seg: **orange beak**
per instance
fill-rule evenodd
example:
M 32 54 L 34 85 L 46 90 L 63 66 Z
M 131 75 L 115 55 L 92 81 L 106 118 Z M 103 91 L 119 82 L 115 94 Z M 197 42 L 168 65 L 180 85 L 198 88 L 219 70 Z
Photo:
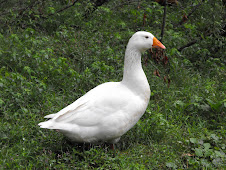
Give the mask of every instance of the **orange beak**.
M 159 48 L 166 49 L 166 48 L 158 39 L 154 37 L 153 39 L 153 43 L 152 47 L 155 48 Z

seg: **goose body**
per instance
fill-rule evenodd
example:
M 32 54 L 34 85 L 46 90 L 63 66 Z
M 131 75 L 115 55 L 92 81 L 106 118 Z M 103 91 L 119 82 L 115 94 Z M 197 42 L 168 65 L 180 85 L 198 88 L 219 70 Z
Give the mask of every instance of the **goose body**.
M 58 113 L 45 116 L 45 118 L 49 118 L 49 120 L 38 124 L 42 128 L 53 129 L 57 129 L 74 142 L 82 142 L 93 143 L 102 142 L 115 143 L 119 141 L 120 137 L 133 127 L 144 113 L 149 102 L 150 92 L 150 88 L 141 64 L 141 54 L 146 50 L 155 47 L 165 48 L 150 32 L 138 31 L 130 39 L 127 46 L 125 55 L 123 79 L 119 82 L 110 82 L 104 83 L 94 88 L 71 104 L 59 111 Z

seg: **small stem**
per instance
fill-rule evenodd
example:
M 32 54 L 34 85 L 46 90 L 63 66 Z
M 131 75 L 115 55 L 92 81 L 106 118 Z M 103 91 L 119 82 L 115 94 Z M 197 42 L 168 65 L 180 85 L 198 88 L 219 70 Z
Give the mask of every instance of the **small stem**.
M 163 20 L 161 32 L 161 37 L 160 41 L 162 42 L 163 41 L 164 31 L 165 25 L 166 15 L 167 1 L 168 0 L 165 0 L 164 5 L 164 11 Z

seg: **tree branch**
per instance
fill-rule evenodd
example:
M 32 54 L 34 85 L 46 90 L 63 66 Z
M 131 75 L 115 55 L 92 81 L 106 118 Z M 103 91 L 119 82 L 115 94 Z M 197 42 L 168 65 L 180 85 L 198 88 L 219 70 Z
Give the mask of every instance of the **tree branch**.
M 161 36 L 160 41 L 162 42 L 163 41 L 164 31 L 165 26 L 166 14 L 167 4 L 167 0 L 165 0 L 164 3 L 164 11 L 163 20 L 161 32 Z
M 189 17 L 202 5 L 203 0 L 197 5 L 195 6 L 194 7 L 190 13 L 186 16 L 186 20 L 188 20 Z M 180 20 L 179 25 L 181 25 L 185 22 L 184 17 L 183 17 L 181 21 Z
M 198 42 L 198 40 L 194 40 L 185 45 L 179 48 L 178 50 L 180 53 L 183 49 L 191 46 Z
M 22 8 L 18 8 L 14 7 L 10 9 L 12 10 L 10 11 L 5 11 L 0 14 L 0 16 L 6 15 L 10 13 L 11 13 L 11 11 L 16 12 L 14 11 L 18 12 L 18 15 L 20 15 L 24 13 L 27 9 L 32 9 L 35 5 L 39 3 L 39 1 L 36 1 L 27 6 Z
M 91 0 L 93 4 L 93 8 L 92 9 L 87 11 L 83 16 L 85 18 L 89 18 L 87 17 L 91 15 L 89 14 L 92 14 L 98 7 L 103 5 L 105 3 L 109 1 L 110 0 Z
M 73 6 L 74 6 L 77 1 L 75 0 L 74 1 L 71 5 L 65 6 L 65 7 L 61 9 L 56 12 L 57 13 L 63 12 L 65 10 Z M 49 14 L 48 16 L 51 16 L 55 14 L 56 13 L 51 13 L 53 14 Z
M 178 51 L 180 52 L 184 49 L 193 45 L 197 43 L 198 41 L 203 40 L 203 37 L 200 36 L 200 38 L 199 36 L 197 40 L 194 40 L 179 48 Z M 215 34 L 212 32 L 208 33 L 204 36 L 209 36 Z M 221 35 L 221 34 L 220 33 L 220 35 Z
M 19 15 L 21 15 L 28 9 L 32 9 L 33 7 L 39 3 L 39 1 L 38 1 L 31 3 L 31 4 L 23 9 L 20 10 Z

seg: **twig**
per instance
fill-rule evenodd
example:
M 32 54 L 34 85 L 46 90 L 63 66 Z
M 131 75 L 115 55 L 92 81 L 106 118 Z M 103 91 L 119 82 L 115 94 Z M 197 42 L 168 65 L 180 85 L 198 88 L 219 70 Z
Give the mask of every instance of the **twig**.
M 36 5 L 41 2 L 37 1 L 32 3 L 31 4 L 23 9 L 21 9 L 21 12 L 20 10 L 19 15 L 22 15 L 27 9 L 31 9 Z
M 29 5 L 25 7 L 22 8 L 18 8 L 14 7 L 10 9 L 12 10 L 8 11 L 5 11 L 0 14 L 0 16 L 6 15 L 10 13 L 11 13 L 11 11 L 15 12 L 15 11 L 19 12 L 19 15 L 23 14 L 27 9 L 32 9 L 35 5 L 39 3 L 39 1 L 35 1 L 37 2 L 32 3 Z M 16 5 L 18 5 L 17 3 Z
M 0 16 L 6 15 L 10 13 L 11 13 L 12 10 L 13 12 L 18 11 L 24 10 L 26 8 L 20 8 L 18 9 L 14 7 L 15 8 L 11 8 L 11 10 L 11 11 L 4 11 L 1 13 L 0 12 Z
M 164 31 L 165 26 L 166 14 L 167 4 L 167 0 L 165 0 L 164 5 L 164 11 L 163 20 L 161 32 L 161 37 L 160 41 L 162 42 L 163 41 Z
M 198 8 L 198 7 L 202 5 L 203 0 L 197 5 L 195 6 L 194 7 L 190 13 L 186 16 L 186 21 Z M 182 25 L 184 22 L 184 17 L 179 23 L 179 25 Z
M 185 48 L 189 47 L 197 43 L 198 41 L 203 40 L 203 37 L 201 36 L 199 37 L 197 38 L 199 39 L 194 40 L 179 48 L 178 51 L 180 52 Z M 208 33 L 204 36 L 209 36 L 215 34 L 212 32 Z M 221 35 L 221 34 L 220 33 L 220 35 Z
M 70 5 L 68 5 L 63 8 L 59 10 L 54 13 L 52 13 L 48 15 L 44 16 L 46 15 L 40 15 L 40 18 L 44 19 L 48 19 L 48 17 L 55 15 L 57 13 L 63 12 L 65 10 L 73 6 L 74 6 L 77 1 L 73 0 L 75 1 Z
M 94 5 L 92 9 L 92 10 L 87 11 L 83 16 L 85 18 L 89 18 L 87 17 L 91 15 L 89 14 L 92 14 L 98 7 L 103 5 L 105 3 L 109 1 L 110 0 L 101 0 L 97 1 L 99 0 L 95 1 L 93 0 L 93 5 Z
M 183 49 L 191 46 L 198 42 L 198 40 L 194 40 L 185 45 L 179 48 L 178 50 L 180 53 Z
M 74 6 L 77 1 L 74 1 L 72 4 L 65 7 L 61 9 L 56 12 L 57 13 L 59 13 L 73 6 Z M 55 14 L 55 13 L 51 13 L 53 14 L 49 14 L 48 16 L 51 16 Z
M 18 19 L 23 17 L 23 15 L 27 9 L 31 9 L 30 10 L 36 5 L 40 3 L 41 2 L 37 1 L 32 3 L 31 4 L 24 8 L 22 8 L 17 12 L 19 12 L 15 19 L 16 20 L 14 20 L 9 24 L 15 24 L 13 23 L 17 22 Z

